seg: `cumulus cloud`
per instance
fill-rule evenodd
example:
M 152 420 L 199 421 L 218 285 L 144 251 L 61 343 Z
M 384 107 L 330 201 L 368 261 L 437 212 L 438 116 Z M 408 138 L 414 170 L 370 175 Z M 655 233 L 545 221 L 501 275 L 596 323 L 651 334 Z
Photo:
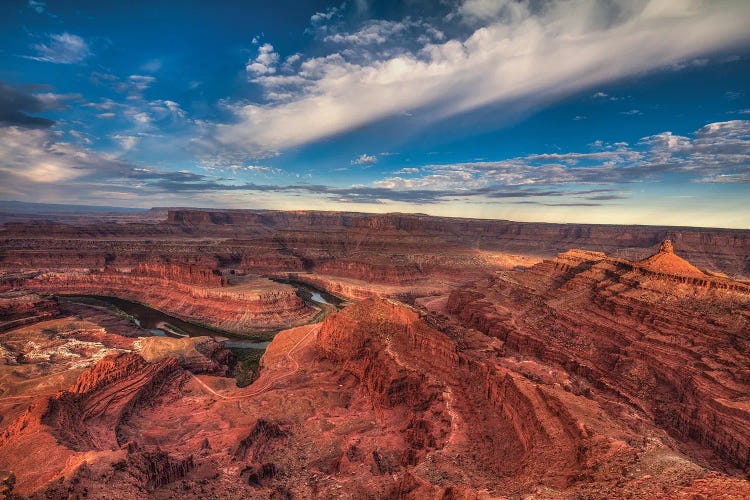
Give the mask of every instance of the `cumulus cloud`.
M 367 167 L 374 165 L 377 161 L 377 157 L 373 155 L 363 154 L 351 161 L 351 165 L 361 165 Z
M 745 21 L 750 15 L 749 2 L 729 0 L 709 2 L 694 0 L 672 2 L 667 0 L 594 2 L 589 0 L 572 0 L 566 3 L 510 1 L 496 2 L 463 2 L 463 8 L 481 22 L 468 36 L 414 46 L 414 41 L 382 52 L 362 54 L 351 35 L 377 44 L 380 30 L 389 23 L 365 24 L 363 32 L 328 34 L 329 40 L 340 40 L 347 48 L 301 61 L 296 72 L 281 75 L 275 71 L 279 57 L 268 43 L 262 46 L 257 57 L 248 63 L 248 74 L 263 87 L 267 102 L 227 104 L 235 122 L 213 126 L 202 143 L 217 150 L 234 150 L 238 157 L 263 157 L 283 149 L 309 143 L 383 119 L 406 114 L 414 115 L 413 123 L 424 125 L 489 105 L 504 103 L 507 113 L 499 112 L 499 119 L 511 119 L 517 110 L 534 108 L 555 99 L 623 77 L 665 67 L 750 40 Z
M 257 56 L 249 61 L 246 66 L 246 71 L 250 77 L 256 77 L 276 73 L 277 69 L 276 67 L 279 61 L 279 54 L 275 52 L 273 47 L 271 44 L 265 43 L 259 47 Z
M 187 116 L 185 112 L 176 101 L 170 100 L 155 100 L 149 102 L 148 105 L 152 113 L 159 119 L 171 118 L 176 119 L 183 119 Z
M 329 8 L 322 12 L 317 12 L 311 16 L 310 22 L 314 26 L 319 26 L 323 24 L 340 15 L 341 7 L 334 7 Z
M 80 63 L 92 55 L 89 47 L 85 40 L 79 36 L 65 32 L 60 34 L 49 34 L 47 43 L 42 43 L 34 44 L 32 48 L 36 51 L 37 55 L 33 56 L 25 56 L 29 59 L 59 64 L 69 64 Z

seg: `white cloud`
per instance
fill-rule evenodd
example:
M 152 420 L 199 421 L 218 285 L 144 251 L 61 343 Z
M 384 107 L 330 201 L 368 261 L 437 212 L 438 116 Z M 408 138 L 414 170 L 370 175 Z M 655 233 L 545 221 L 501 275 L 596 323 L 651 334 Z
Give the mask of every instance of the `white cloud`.
M 130 135 L 123 135 L 117 134 L 112 136 L 112 139 L 118 142 L 122 146 L 123 150 L 128 151 L 134 148 L 140 140 L 139 137 Z
M 372 20 L 367 22 L 360 30 L 352 33 L 336 33 L 325 36 L 323 41 L 341 44 L 360 45 L 383 44 L 394 39 L 393 37 L 400 35 L 407 31 L 414 24 L 408 20 L 399 22 L 384 20 Z
M 92 141 L 88 136 L 88 135 L 79 131 L 75 130 L 70 130 L 68 133 L 73 137 L 74 137 L 80 142 L 88 145 L 92 143 Z
M 377 161 L 377 157 L 373 155 L 363 154 L 357 158 L 351 161 L 351 165 L 360 165 L 368 167 L 374 165 Z
M 392 172 L 396 175 L 406 175 L 415 174 L 419 172 L 421 170 L 418 168 L 410 167 L 406 167 L 394 172 Z
M 405 190 L 474 190 L 496 186 L 544 186 L 574 184 L 608 185 L 638 183 L 648 180 L 657 182 L 665 175 L 680 175 L 684 179 L 696 183 L 737 183 L 750 181 L 750 121 L 744 120 L 710 123 L 688 137 L 666 132 L 642 138 L 634 147 L 622 142 L 610 144 L 598 141 L 592 144 L 593 152 L 544 153 L 511 158 L 499 161 L 488 161 L 438 165 L 427 165 L 421 168 L 422 176 L 405 178 L 399 176 L 414 173 L 411 169 L 403 169 L 393 174 L 397 175 L 374 182 L 377 187 Z
M 493 19 L 466 38 L 428 44 L 420 48 L 394 48 L 382 56 L 346 50 L 302 61 L 297 74 L 275 75 L 278 56 L 270 45 L 264 45 L 264 61 L 251 60 L 247 71 L 268 95 L 268 102 L 229 104 L 236 121 L 231 124 L 218 124 L 202 142 L 210 148 L 235 151 L 237 157 L 264 157 L 281 149 L 298 146 L 406 112 L 414 115 L 413 123 L 421 125 L 500 102 L 508 103 L 508 113 L 498 118 L 512 119 L 516 110 L 533 108 L 578 91 L 631 75 L 670 66 L 750 39 L 745 20 L 750 16 L 750 2 L 684 0 L 679 8 L 666 0 L 652 0 L 647 4 L 616 0 L 606 4 L 584 0 L 572 0 L 563 4 L 546 4 L 542 10 L 533 10 L 528 2 L 498 2 L 512 13 L 489 16 Z M 471 8 L 478 13 L 479 3 Z
M 151 117 L 148 113 L 141 111 L 135 111 L 126 113 L 135 121 L 140 124 L 147 124 L 151 122 Z
M 248 165 L 241 168 L 244 170 L 250 172 L 258 172 L 267 173 L 271 171 L 271 168 L 269 167 L 253 165 Z
M 719 174 L 702 178 L 696 181 L 702 183 L 750 183 L 750 173 L 741 173 L 739 174 Z
M 479 24 L 488 21 L 496 20 L 501 18 L 509 22 L 517 22 L 528 15 L 528 3 L 511 0 L 466 0 L 457 8 L 457 14 L 466 22 Z
M 138 91 L 141 92 L 148 88 L 156 81 L 155 77 L 148 75 L 130 75 L 128 79 L 133 88 Z
M 137 166 L 122 160 L 117 155 L 100 153 L 84 146 L 61 140 L 61 133 L 46 129 L 31 129 L 14 126 L 0 127 L 0 197 L 7 199 L 20 199 L 40 201 L 80 199 L 107 201 L 115 196 L 121 199 L 153 195 L 152 202 L 169 194 L 171 185 L 183 186 L 192 182 L 211 182 L 206 176 L 187 172 L 161 171 L 145 166 Z M 137 136 L 121 135 L 113 138 L 126 147 L 133 147 L 138 140 Z
M 265 43 L 259 47 L 257 56 L 253 59 L 249 60 L 246 66 L 246 71 L 250 77 L 254 77 L 276 73 L 276 66 L 279 60 L 279 54 L 275 52 L 273 47 L 271 44 Z
M 26 56 L 28 59 L 59 64 L 70 64 L 83 62 L 87 58 L 92 55 L 88 45 L 82 37 L 65 32 L 60 34 L 50 34 L 48 42 L 32 45 L 37 52 L 37 56 Z
M 12 177 L 16 177 L 28 182 L 45 184 L 74 179 L 85 174 L 84 170 L 76 167 L 90 162 L 89 150 L 79 148 L 69 143 L 61 142 L 56 133 L 40 129 L 28 129 L 12 126 L 10 127 L 0 127 L 0 173 L 5 180 L 6 188 L 10 187 L 8 179 Z
M 187 116 L 185 112 L 176 101 L 169 100 L 157 100 L 148 102 L 151 112 L 155 114 L 157 120 L 166 118 L 168 117 L 176 119 L 183 119 Z
M 282 65 L 282 70 L 286 72 L 291 72 L 296 64 L 302 59 L 302 53 L 296 53 L 287 57 Z
M 511 218 L 538 216 L 543 212 L 507 212 L 495 207 L 491 212 L 471 212 L 471 206 L 496 207 L 556 207 L 544 216 L 570 221 L 572 213 L 561 207 L 599 207 L 597 219 L 590 211 L 574 212 L 578 220 L 605 222 L 607 217 L 621 217 L 632 210 L 642 210 L 640 218 L 615 220 L 631 223 L 655 222 L 649 213 L 661 206 L 661 197 L 650 197 L 647 208 L 634 201 L 625 212 L 619 201 L 645 189 L 659 190 L 658 182 L 677 179 L 694 183 L 750 183 L 750 120 L 734 120 L 709 124 L 686 136 L 665 132 L 645 137 L 633 144 L 596 141 L 589 152 L 562 152 L 534 154 L 501 160 L 407 167 L 370 185 L 332 186 L 307 183 L 285 184 L 264 184 L 218 176 L 218 171 L 263 177 L 283 174 L 279 169 L 252 164 L 235 163 L 228 167 L 205 167 L 210 176 L 186 171 L 163 171 L 147 166 L 133 165 L 114 156 L 62 141 L 62 134 L 51 129 L 27 129 L 16 126 L 0 127 L 0 195 L 6 199 L 40 200 L 56 202 L 78 196 L 90 202 L 128 200 L 141 205 L 181 201 L 187 197 L 216 206 L 237 206 L 261 199 L 267 208 L 299 208 L 301 203 L 314 202 L 332 209 L 347 209 L 363 203 L 386 210 L 413 210 L 414 206 L 433 207 L 434 211 L 449 215 L 460 209 L 465 215 Z M 659 223 L 712 225 L 740 227 L 747 225 L 747 216 L 735 209 L 743 201 L 740 195 L 720 197 L 712 214 L 706 215 L 705 209 L 716 197 L 704 197 L 700 204 L 693 201 L 684 207 L 693 211 L 662 219 Z M 145 134 L 123 134 L 119 139 L 127 146 Z M 600 210 L 613 209 L 602 217 Z
M 310 21 L 313 26 L 321 25 L 339 15 L 341 9 L 338 7 L 329 7 L 326 11 L 322 12 L 317 12 L 311 16 Z

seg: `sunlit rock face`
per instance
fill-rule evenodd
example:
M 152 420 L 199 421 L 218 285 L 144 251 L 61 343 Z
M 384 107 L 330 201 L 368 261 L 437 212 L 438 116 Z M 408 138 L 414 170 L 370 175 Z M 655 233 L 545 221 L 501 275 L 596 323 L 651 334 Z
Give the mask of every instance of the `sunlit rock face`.
M 750 284 L 730 277 L 747 248 L 744 232 L 727 234 L 692 230 L 539 225 L 395 215 L 380 216 L 303 212 L 174 211 L 167 221 L 121 227 L 55 227 L 36 242 L 21 224 L 6 234 L 0 297 L 0 463 L 7 491 L 33 497 L 81 496 L 119 498 L 153 497 L 368 498 L 612 498 L 749 497 L 750 407 Z M 208 337 L 154 337 L 117 311 L 97 304 L 69 303 L 65 294 L 111 295 L 138 300 L 180 317 L 239 332 L 263 326 L 279 329 L 249 378 L 246 354 Z M 315 305 L 292 278 L 349 299 L 340 307 Z M 71 232 L 86 236 L 76 251 L 63 249 Z M 567 244 L 572 240 L 586 243 L 581 250 Z

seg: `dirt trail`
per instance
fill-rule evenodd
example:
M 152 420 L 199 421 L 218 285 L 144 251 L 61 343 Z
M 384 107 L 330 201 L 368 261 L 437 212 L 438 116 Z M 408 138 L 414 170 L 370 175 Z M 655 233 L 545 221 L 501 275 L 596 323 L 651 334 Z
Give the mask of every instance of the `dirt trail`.
M 217 392 L 193 374 L 191 373 L 192 378 L 211 394 L 223 400 L 242 400 L 256 396 L 268 390 L 277 382 L 282 379 L 290 377 L 299 371 L 300 366 L 298 360 L 293 357 L 293 355 L 299 347 L 315 333 L 320 330 L 320 325 L 313 328 L 291 347 L 291 348 L 286 354 L 286 358 L 293 364 L 293 369 L 289 372 L 280 374 L 274 377 L 259 388 L 251 392 L 236 396 L 225 396 Z

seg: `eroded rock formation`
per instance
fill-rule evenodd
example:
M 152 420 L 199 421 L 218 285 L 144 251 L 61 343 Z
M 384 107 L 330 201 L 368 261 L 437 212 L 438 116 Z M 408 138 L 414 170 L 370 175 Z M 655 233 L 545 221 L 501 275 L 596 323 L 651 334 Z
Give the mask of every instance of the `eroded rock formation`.
M 746 272 L 748 234 L 738 231 L 521 224 L 392 214 L 375 216 L 308 212 L 200 211 L 170 211 L 167 222 L 106 227 L 51 224 L 43 237 L 35 237 L 28 224 L 6 225 L 0 311 L 7 311 L 7 330 L 0 341 L 3 383 L 14 381 L 0 399 L 0 465 L 6 490 L 25 495 L 110 497 L 412 498 L 685 498 L 750 496 L 750 285 L 717 272 L 740 276 Z M 260 362 L 259 377 L 242 388 L 231 377 L 232 354 L 209 338 L 127 338 L 132 332 L 105 310 L 57 303 L 41 294 L 85 293 L 129 297 L 215 325 L 281 324 L 307 314 L 293 288 L 258 276 L 295 278 L 356 299 L 322 321 L 278 332 Z M 569 242 L 584 242 L 584 250 L 567 250 Z M 25 376 L 36 385 L 27 398 Z M 36 304 L 42 324 L 34 330 Z M 542 261 L 561 245 L 566 251 Z M 65 241 L 76 234 L 76 248 Z
M 528 356 L 575 374 L 591 386 L 613 392 L 681 440 L 699 442 L 736 466 L 747 470 L 750 466 L 750 408 L 745 404 L 750 392 L 748 374 L 750 346 L 750 287 L 719 278 L 709 277 L 672 253 L 670 245 L 666 243 L 656 255 L 640 263 L 631 263 L 594 253 L 571 251 L 512 276 L 500 275 L 453 292 L 447 301 L 447 310 L 466 323 L 495 338 L 504 353 Z
M 108 270 L 71 270 L 28 273 L 19 278 L 14 288 L 42 293 L 66 295 L 94 295 L 113 296 L 145 303 L 171 314 L 228 331 L 241 333 L 249 330 L 284 326 L 300 322 L 313 316 L 314 312 L 297 295 L 292 287 L 274 283 L 264 279 L 249 280 L 234 286 L 227 286 L 225 278 L 214 270 L 192 266 L 152 265 L 139 266 L 131 271 Z
M 131 418 L 150 407 L 168 405 L 189 379 L 189 372 L 184 369 L 195 366 L 195 360 L 162 355 L 150 363 L 136 353 L 113 353 L 82 374 L 71 388 L 50 397 L 39 398 L 29 408 L 6 428 L 0 437 L 0 467 L 16 471 L 14 477 L 21 478 L 22 490 L 29 492 L 39 486 L 42 496 L 56 496 L 64 493 L 86 495 L 90 487 L 97 484 L 100 476 L 91 469 L 104 467 L 109 475 L 121 476 L 126 488 L 114 496 L 125 498 L 134 494 L 132 489 L 151 491 L 186 476 L 194 467 L 192 454 L 166 452 L 150 442 L 143 443 L 141 431 L 132 425 Z M 60 483 L 51 482 L 60 477 Z M 204 343 L 213 341 L 204 338 Z

